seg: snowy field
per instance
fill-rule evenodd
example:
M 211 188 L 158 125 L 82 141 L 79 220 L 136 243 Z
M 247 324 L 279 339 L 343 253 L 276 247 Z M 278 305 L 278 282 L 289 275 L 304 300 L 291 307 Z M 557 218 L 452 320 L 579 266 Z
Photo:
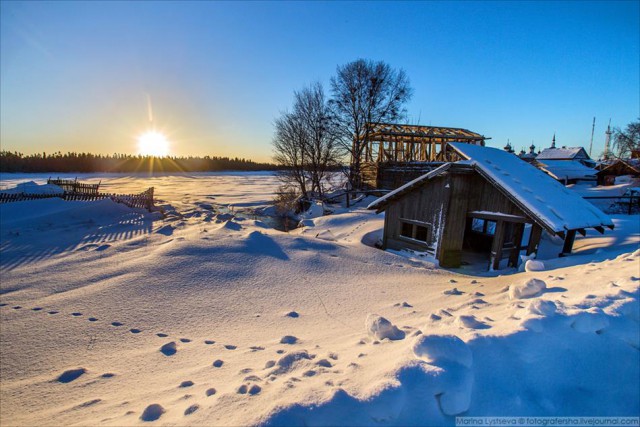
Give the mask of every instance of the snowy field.
M 454 425 L 456 416 L 638 416 L 640 412 L 640 216 L 612 216 L 617 229 L 576 239 L 576 254 L 557 260 L 555 242 L 549 240 L 541 271 L 488 273 L 472 266 L 443 270 L 420 257 L 381 251 L 372 246 L 381 235 L 384 218 L 365 209 L 371 197 L 348 209 L 334 205 L 332 215 L 304 220 L 305 227 L 283 234 L 248 216 L 216 212 L 218 205 L 251 208 L 268 206 L 279 183 L 271 173 L 223 173 L 168 176 L 77 175 L 82 182 L 102 182 L 105 192 L 134 193 L 153 185 L 162 205 L 175 208 L 166 218 L 104 200 L 96 202 L 68 202 L 51 199 L 0 205 L 0 425 L 307 425 Z M 49 175 L 1 175 L 3 189 L 25 181 L 45 182 Z

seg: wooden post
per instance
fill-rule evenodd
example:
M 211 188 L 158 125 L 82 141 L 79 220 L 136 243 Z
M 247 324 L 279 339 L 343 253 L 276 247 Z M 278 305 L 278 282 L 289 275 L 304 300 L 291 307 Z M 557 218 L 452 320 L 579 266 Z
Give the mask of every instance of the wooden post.
M 524 232 L 524 223 L 514 224 L 514 247 L 511 251 L 509 258 L 509 266 L 513 267 L 517 267 L 519 258 L 520 251 L 520 247 L 522 243 L 522 240 Z
M 504 221 L 497 221 L 496 225 L 496 229 L 492 244 L 492 249 L 491 253 L 493 258 L 491 268 L 494 270 L 498 270 L 502 255 L 503 246 L 504 240 Z
M 532 226 L 526 253 L 528 256 L 537 251 L 541 236 L 542 228 L 538 225 L 534 223 Z
M 565 238 L 563 247 L 562 252 L 559 256 L 565 256 L 571 253 L 575 238 L 576 234 L 576 230 L 569 230 Z

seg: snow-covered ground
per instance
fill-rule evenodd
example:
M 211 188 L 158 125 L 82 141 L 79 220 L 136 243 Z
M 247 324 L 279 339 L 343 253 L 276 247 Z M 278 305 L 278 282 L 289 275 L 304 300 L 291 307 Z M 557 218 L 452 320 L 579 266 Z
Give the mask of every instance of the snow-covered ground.
M 601 236 L 595 232 L 577 239 L 575 256 L 544 260 L 543 271 L 480 273 L 471 268 L 444 271 L 418 256 L 401 256 L 372 247 L 383 227 L 383 216 L 364 209 L 371 199 L 361 201 L 349 210 L 335 206 L 333 215 L 304 220 L 307 226 L 289 233 L 279 232 L 256 220 L 214 212 L 207 203 L 261 206 L 269 204 L 278 181 L 270 173 L 229 173 L 154 177 L 79 175 L 80 181 L 101 182 L 112 192 L 137 192 L 154 185 L 157 196 L 183 214 L 163 217 L 110 202 L 65 202 L 56 198 L 0 205 L 0 425 L 9 425 L 422 425 L 454 425 L 455 415 L 472 416 L 530 415 L 633 416 L 640 415 L 640 216 L 613 216 L 616 229 Z M 4 188 L 29 180 L 43 184 L 48 176 L 1 177 Z

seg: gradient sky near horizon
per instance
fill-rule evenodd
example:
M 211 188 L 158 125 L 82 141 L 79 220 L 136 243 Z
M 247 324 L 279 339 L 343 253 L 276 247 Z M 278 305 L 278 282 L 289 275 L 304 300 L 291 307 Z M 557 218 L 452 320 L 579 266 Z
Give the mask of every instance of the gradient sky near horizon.
M 491 137 L 489 145 L 503 147 L 509 139 L 517 150 L 532 144 L 547 148 L 555 131 L 558 145 L 589 147 L 592 121 L 596 116 L 593 156 L 602 153 L 607 122 L 622 128 L 640 116 L 640 1 L 577 2 L 252 2 L 71 2 L 1 1 L 0 6 L 0 136 L 1 149 L 26 153 L 65 151 L 136 154 L 136 137 L 149 128 L 147 101 L 150 97 L 155 125 L 169 136 L 172 154 L 234 156 L 269 162 L 274 119 L 291 105 L 293 91 L 318 80 L 327 88 L 337 66 L 359 58 L 382 60 L 407 72 L 414 90 L 407 122 L 466 128 Z

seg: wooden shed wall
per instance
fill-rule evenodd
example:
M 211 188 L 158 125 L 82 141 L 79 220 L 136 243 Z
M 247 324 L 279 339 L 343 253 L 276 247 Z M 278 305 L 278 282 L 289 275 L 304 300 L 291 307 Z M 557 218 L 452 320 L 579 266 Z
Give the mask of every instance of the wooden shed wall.
M 427 248 L 423 245 L 413 243 L 401 237 L 401 219 L 407 219 L 419 221 L 430 224 L 430 231 L 427 246 L 433 249 L 429 252 L 435 253 L 435 248 L 446 213 L 449 193 L 445 187 L 447 176 L 443 175 L 428 181 L 422 186 L 407 194 L 403 197 L 389 205 L 385 213 L 384 247 L 398 250 L 407 248 L 419 251 L 427 251 Z
M 400 236 L 401 226 L 400 218 L 422 221 L 432 225 L 429 244 L 435 250 L 434 254 L 443 267 L 455 267 L 460 265 L 468 211 L 486 211 L 526 217 L 525 213 L 488 181 L 476 172 L 456 173 L 447 173 L 425 182 L 423 186 L 390 204 L 385 213 L 385 225 L 384 242 L 385 246 L 395 250 L 405 248 L 425 251 L 424 247 L 407 241 Z

